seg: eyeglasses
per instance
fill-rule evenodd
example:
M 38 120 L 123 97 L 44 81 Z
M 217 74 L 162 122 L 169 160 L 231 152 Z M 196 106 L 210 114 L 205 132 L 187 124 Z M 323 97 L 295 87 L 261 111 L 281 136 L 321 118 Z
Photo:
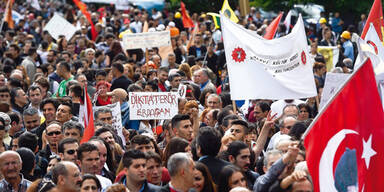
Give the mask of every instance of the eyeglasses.
M 48 136 L 59 135 L 62 133 L 59 131 L 55 131 L 47 133 Z
M 2 98 L 6 98 L 11 97 L 7 94 L 0 94 L 1 99 Z
M 73 149 L 71 150 L 66 151 L 67 154 L 72 155 L 76 152 L 78 151 Z

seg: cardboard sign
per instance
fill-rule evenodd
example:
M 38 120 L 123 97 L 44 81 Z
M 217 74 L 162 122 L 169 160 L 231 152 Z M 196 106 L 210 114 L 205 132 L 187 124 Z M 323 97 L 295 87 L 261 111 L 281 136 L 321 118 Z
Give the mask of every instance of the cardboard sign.
M 187 89 L 187 86 L 183 84 L 180 84 L 178 90 L 178 96 L 181 98 L 185 98 Z
M 76 31 L 76 27 L 74 26 L 61 16 L 57 14 L 56 13 L 46 25 L 45 24 L 44 30 L 48 31 L 51 36 L 57 41 L 60 35 L 64 35 L 67 41 L 68 40 L 69 41 Z
M 170 119 L 178 113 L 178 93 L 176 92 L 129 92 L 130 116 L 130 120 L 144 120 L 165 119 Z
M 125 140 L 124 136 L 122 132 L 123 127 L 122 124 L 121 112 L 120 103 L 118 102 L 116 103 L 111 104 L 104 106 L 93 106 L 93 110 L 94 112 L 98 110 L 99 108 L 104 107 L 108 107 L 112 112 L 112 125 L 115 129 L 118 135 L 122 140 L 124 146 L 125 144 Z
M 330 73 L 330 72 L 326 74 L 326 77 L 322 94 L 319 108 L 322 109 L 332 97 L 332 96 L 336 94 L 350 74 L 338 73 Z
M 160 32 L 155 32 L 135 33 L 128 33 L 123 36 L 123 45 L 124 49 L 130 49 L 147 48 L 160 47 L 167 46 L 171 45 L 170 36 L 170 32 L 168 31 L 162 31 Z

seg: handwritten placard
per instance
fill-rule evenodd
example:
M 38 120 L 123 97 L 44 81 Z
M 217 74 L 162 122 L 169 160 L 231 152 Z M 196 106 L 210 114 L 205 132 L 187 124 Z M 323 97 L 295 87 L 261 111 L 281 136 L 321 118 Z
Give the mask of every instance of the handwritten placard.
M 150 48 L 156 47 L 169 46 L 170 44 L 170 32 L 168 31 L 162 31 L 160 32 L 155 32 L 135 33 L 128 33 L 123 36 L 123 47 L 126 49 Z
M 178 113 L 178 93 L 176 92 L 129 92 L 130 116 L 130 120 L 142 120 L 163 119 L 170 119 Z
M 109 104 L 105 106 L 93 106 L 93 110 L 94 112 L 96 111 L 100 108 L 104 107 L 108 107 L 112 112 L 112 125 L 116 131 L 118 135 L 122 140 L 122 141 L 125 146 L 125 138 L 122 131 L 123 131 L 122 121 L 121 114 L 120 104 L 118 101 L 117 103 Z

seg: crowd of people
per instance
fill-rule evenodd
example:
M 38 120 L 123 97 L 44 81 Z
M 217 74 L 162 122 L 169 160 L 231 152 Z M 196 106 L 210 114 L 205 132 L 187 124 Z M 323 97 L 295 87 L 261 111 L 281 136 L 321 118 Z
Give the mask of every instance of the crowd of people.
M 1 61 L 0 90 L 0 191 L 38 192 L 59 191 L 67 192 L 78 191 L 136 192 L 140 191 L 185 192 L 189 191 L 210 192 L 240 192 L 253 191 L 257 192 L 276 191 L 309 192 L 313 191 L 312 181 L 305 162 L 305 151 L 300 138 L 318 112 L 318 98 L 275 100 L 262 99 L 251 100 L 245 110 L 241 110 L 230 100 L 230 89 L 224 49 L 220 28 L 216 27 L 212 18 L 203 13 L 190 13 L 196 29 L 184 28 L 181 13 L 177 10 L 149 11 L 133 7 L 123 11 L 115 9 L 113 5 L 87 4 L 97 33 L 96 39 L 92 39 L 91 25 L 76 6 L 56 1 L 39 1 L 42 10 L 33 9 L 29 3 L 16 1 L 12 8 L 22 15 L 13 28 L 5 21 L 0 35 L 0 57 Z M 340 54 L 337 72 L 348 73 L 352 71 L 357 51 L 352 39 L 356 32 L 354 26 L 345 27 L 337 12 L 330 20 L 323 16 L 314 28 L 306 28 L 311 48 L 311 55 L 314 60 L 313 70 L 319 97 L 324 84 L 327 58 L 317 52 L 317 46 L 339 46 Z M 186 96 L 178 98 L 178 114 L 168 120 L 130 120 L 129 92 L 175 92 L 181 84 L 186 86 Z M 126 33 L 154 32 L 170 30 L 172 50 L 164 54 L 161 48 L 124 50 L 121 37 Z M 79 29 L 69 41 L 64 35 L 55 40 L 49 32 L 43 30 L 45 25 L 56 12 Z M 94 106 L 100 106 L 94 113 L 94 135 L 90 140 L 81 143 L 85 127 L 80 121 L 80 106 L 84 104 L 85 90 L 91 99 Z M 262 18 L 260 13 L 253 6 L 248 16 L 240 18 L 239 24 L 262 35 L 270 21 Z M 123 132 L 123 137 L 119 136 L 114 125 L 112 111 L 106 105 L 120 103 Z M 286 28 L 280 24 L 276 37 L 285 36 Z M 2 10 L 6 6 L 3 0 Z

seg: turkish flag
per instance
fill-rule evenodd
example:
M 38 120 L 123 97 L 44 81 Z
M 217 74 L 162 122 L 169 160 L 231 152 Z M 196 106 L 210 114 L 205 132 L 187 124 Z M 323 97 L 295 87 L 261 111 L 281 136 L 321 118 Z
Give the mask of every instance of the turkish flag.
M 382 5 L 381 0 L 375 0 L 373 4 L 368 17 L 365 24 L 363 31 L 361 35 L 362 39 L 365 39 L 365 37 L 367 33 L 370 26 L 370 23 L 373 23 L 374 26 L 376 31 L 379 36 L 380 40 L 383 42 L 384 25 L 383 14 Z
M 281 19 L 283 14 L 284 13 L 280 13 L 268 26 L 266 29 L 266 32 L 263 37 L 266 39 L 271 40 L 275 35 Z
M 93 112 L 92 103 L 89 96 L 87 92 L 86 84 L 84 87 L 84 106 L 80 112 L 80 117 L 84 123 L 84 131 L 82 139 L 80 142 L 81 143 L 87 142 L 90 138 L 94 136 L 94 125 Z
M 181 0 L 180 3 L 180 4 L 182 16 L 182 20 L 184 28 L 190 28 L 194 27 L 194 24 L 192 20 L 186 10 L 185 5 Z
M 87 7 L 86 4 L 85 4 L 79 0 L 73 0 L 73 1 L 82 13 L 86 18 L 90 24 L 91 26 L 91 30 L 92 40 L 96 40 L 97 35 L 98 35 L 95 28 L 94 24 L 91 18 L 91 14 L 87 11 Z
M 313 179 L 314 187 L 314 191 L 328 192 L 345 191 L 358 191 L 373 192 L 384 191 L 384 163 L 382 163 L 384 156 L 384 114 L 377 88 L 371 60 L 367 60 L 357 71 L 353 73 L 346 83 L 327 106 L 314 121 L 304 140 L 304 144 L 307 153 L 306 158 L 309 171 Z

